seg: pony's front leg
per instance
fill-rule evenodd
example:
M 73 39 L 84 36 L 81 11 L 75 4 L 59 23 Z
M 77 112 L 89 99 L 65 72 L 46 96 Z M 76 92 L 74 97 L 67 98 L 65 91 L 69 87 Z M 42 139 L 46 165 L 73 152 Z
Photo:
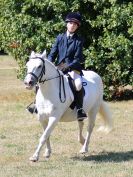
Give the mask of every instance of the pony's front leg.
M 44 155 L 44 157 L 49 158 L 51 154 L 51 148 L 50 141 L 50 137 L 48 137 L 46 141 L 46 147 Z M 44 130 L 44 132 L 48 124 L 48 120 L 44 119 L 40 116 L 39 119 L 40 123 L 41 123 Z
M 40 139 L 39 144 L 35 152 L 31 158 L 30 157 L 30 161 L 31 161 L 35 162 L 39 160 L 39 156 L 42 146 L 45 144 L 49 137 L 52 131 L 58 122 L 58 119 L 55 117 L 49 117 L 48 125 L 47 126 Z

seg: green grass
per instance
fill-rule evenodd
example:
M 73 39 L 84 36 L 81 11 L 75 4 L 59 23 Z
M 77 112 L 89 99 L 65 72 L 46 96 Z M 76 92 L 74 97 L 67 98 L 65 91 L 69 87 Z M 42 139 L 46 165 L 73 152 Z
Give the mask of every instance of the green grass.
M 43 158 L 43 148 L 41 153 L 39 162 L 35 163 L 30 163 L 29 158 L 33 153 L 35 149 L 42 132 L 42 127 L 36 118 L 25 111 L 25 107 L 33 100 L 34 96 L 33 92 L 25 90 L 24 85 L 22 82 L 16 79 L 16 74 L 15 70 L 2 69 L 0 72 L 0 77 L 1 81 L 0 86 L 0 177 L 71 177 L 132 177 L 133 171 L 133 100 L 118 102 L 108 102 L 112 110 L 114 121 L 114 130 L 110 134 L 106 135 L 101 133 L 97 133 L 96 130 L 102 122 L 99 115 L 90 141 L 89 152 L 85 156 L 78 153 L 81 147 L 77 140 L 78 127 L 77 122 L 67 123 L 59 123 L 55 129 L 51 137 L 51 143 L 53 152 L 51 157 L 48 161 Z M 84 134 L 86 127 L 86 121 L 85 123 Z M 1 63 L 0 67 L 4 67 Z

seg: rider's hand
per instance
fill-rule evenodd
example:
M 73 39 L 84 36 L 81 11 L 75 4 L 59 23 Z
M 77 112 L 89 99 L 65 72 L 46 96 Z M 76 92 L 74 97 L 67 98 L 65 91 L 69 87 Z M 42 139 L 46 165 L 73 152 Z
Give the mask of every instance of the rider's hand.
M 69 68 L 67 64 L 65 63 L 61 63 L 58 67 L 58 69 L 66 73 L 67 72 L 69 71 Z

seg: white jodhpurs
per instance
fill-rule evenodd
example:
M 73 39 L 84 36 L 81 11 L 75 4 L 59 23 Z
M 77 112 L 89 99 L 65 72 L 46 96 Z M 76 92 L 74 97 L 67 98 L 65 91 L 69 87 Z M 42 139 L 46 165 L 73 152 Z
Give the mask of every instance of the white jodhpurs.
M 72 72 L 69 72 L 69 74 L 72 78 L 73 80 L 74 78 L 74 82 L 76 87 L 76 91 L 80 91 L 82 87 L 82 77 L 74 71 L 70 71 Z

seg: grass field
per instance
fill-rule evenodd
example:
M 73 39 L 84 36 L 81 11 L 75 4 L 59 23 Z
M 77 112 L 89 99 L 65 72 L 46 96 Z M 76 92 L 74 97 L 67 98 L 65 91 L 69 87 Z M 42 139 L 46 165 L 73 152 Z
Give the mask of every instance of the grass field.
M 81 147 L 77 140 L 78 126 L 77 122 L 67 123 L 59 123 L 55 129 L 51 137 L 51 141 L 53 153 L 49 160 L 45 160 L 41 154 L 39 162 L 35 163 L 30 163 L 29 158 L 35 149 L 42 131 L 42 127 L 36 118 L 25 111 L 25 107 L 34 99 L 34 92 L 25 90 L 23 82 L 16 79 L 16 64 L 11 57 L 5 57 L 1 56 L 0 59 L 0 177 L 72 177 L 133 177 L 133 100 L 117 102 L 109 102 L 113 114 L 114 122 L 114 129 L 111 133 L 107 135 L 95 131 L 102 122 L 99 116 L 97 118 L 95 127 L 91 139 L 89 151 L 85 156 L 78 153 Z

